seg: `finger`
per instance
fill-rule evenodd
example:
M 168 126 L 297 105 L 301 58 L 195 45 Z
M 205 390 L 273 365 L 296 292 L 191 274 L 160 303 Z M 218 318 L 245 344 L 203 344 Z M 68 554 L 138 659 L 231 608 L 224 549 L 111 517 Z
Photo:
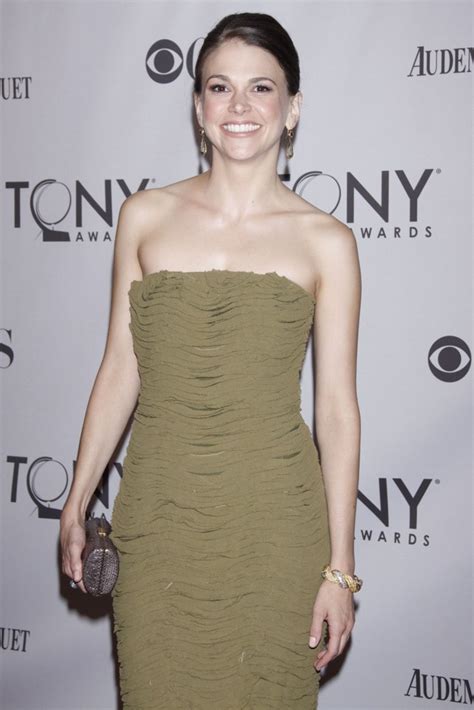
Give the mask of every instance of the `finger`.
M 77 565 L 76 563 L 75 567 L 73 564 L 72 569 L 71 577 L 78 585 L 81 583 L 82 577 L 82 565 Z
M 326 644 L 322 650 L 317 654 L 316 659 L 316 661 L 320 659 L 327 651 L 327 646 Z
M 66 574 L 71 577 L 73 576 L 73 570 L 77 563 L 82 563 L 81 554 L 82 551 L 80 546 L 76 543 L 70 543 L 63 553 L 62 560 L 62 571 Z
M 83 591 L 85 591 L 82 580 L 83 572 L 83 567 L 81 559 L 76 557 L 72 561 L 70 565 L 70 569 L 71 571 L 70 576 Z
M 318 644 L 320 640 L 322 632 L 322 627 L 324 619 L 320 614 L 314 612 L 310 629 L 309 644 L 310 648 L 315 648 Z
M 68 555 L 64 557 L 63 565 L 62 569 L 64 574 L 71 578 L 73 578 L 73 572 L 71 559 Z
M 80 588 L 82 592 L 87 594 L 87 591 L 82 580 L 81 579 L 78 583 L 78 587 Z
M 316 669 L 318 670 L 325 665 L 335 657 L 337 653 L 340 643 L 342 633 L 340 629 L 334 629 L 334 626 L 330 631 L 330 636 L 328 645 L 322 656 L 318 658 L 315 664 Z
M 85 587 L 84 583 L 82 579 L 78 580 L 75 580 L 71 577 L 69 581 L 70 586 L 71 585 L 73 581 L 75 586 L 74 586 L 70 588 L 75 590 L 78 589 L 87 594 L 88 593 Z
M 64 575 L 70 576 L 69 573 L 69 566 L 67 561 L 66 560 L 65 556 L 63 556 L 61 570 Z
M 350 632 L 345 631 L 341 636 L 339 646 L 336 655 L 340 655 L 342 652 L 348 640 L 350 633 Z
M 80 542 L 72 541 L 68 547 L 68 552 L 70 560 L 72 565 L 82 562 L 82 554 L 83 546 Z

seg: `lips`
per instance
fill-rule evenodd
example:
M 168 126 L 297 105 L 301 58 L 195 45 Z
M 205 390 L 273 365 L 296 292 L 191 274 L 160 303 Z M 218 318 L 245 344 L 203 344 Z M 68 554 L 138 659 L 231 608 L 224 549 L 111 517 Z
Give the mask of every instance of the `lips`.
M 260 124 L 256 124 L 252 122 L 230 122 L 222 125 L 223 130 L 229 133 L 241 135 L 250 134 L 256 132 L 260 128 Z

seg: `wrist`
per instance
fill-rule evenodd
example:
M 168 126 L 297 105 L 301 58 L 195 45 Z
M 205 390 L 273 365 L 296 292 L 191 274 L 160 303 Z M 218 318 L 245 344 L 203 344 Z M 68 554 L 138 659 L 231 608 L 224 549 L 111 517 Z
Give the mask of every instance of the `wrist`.
M 355 571 L 355 564 L 354 560 L 331 559 L 329 563 L 331 569 L 337 569 L 346 574 L 354 575 Z
M 61 516 L 62 522 L 75 523 L 82 523 L 85 518 L 85 514 L 82 510 L 82 507 L 74 502 L 70 501 L 71 502 L 66 503 L 62 510 Z
M 337 584 L 344 589 L 348 589 L 353 593 L 357 592 L 362 588 L 363 580 L 353 573 L 350 573 L 337 567 L 333 567 L 328 563 L 322 570 L 321 575 L 324 579 Z

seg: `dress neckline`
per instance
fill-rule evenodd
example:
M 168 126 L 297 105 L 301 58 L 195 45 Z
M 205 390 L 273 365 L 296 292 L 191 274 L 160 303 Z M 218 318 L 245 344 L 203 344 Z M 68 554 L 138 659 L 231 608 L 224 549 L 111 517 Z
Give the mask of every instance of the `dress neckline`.
M 284 275 L 279 274 L 275 271 L 260 272 L 256 272 L 252 270 L 241 270 L 219 269 L 213 268 L 211 269 L 194 271 L 162 269 L 148 273 L 141 280 L 132 280 L 130 284 L 130 291 L 135 283 L 138 285 L 143 284 L 148 280 L 161 275 L 182 276 L 201 276 L 205 277 L 233 275 L 250 278 L 272 278 L 282 281 L 302 294 L 310 300 L 315 307 L 317 301 L 312 294 L 295 281 Z

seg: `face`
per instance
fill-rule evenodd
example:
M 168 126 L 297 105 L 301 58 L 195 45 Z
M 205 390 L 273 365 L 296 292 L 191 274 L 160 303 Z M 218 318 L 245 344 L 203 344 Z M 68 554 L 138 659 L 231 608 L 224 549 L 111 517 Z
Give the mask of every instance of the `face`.
M 198 124 L 203 127 L 209 140 L 218 151 L 236 158 L 252 157 L 277 146 L 284 128 L 294 128 L 299 118 L 299 112 L 302 96 L 301 91 L 292 98 L 288 93 L 285 74 L 273 55 L 259 47 L 249 45 L 237 38 L 226 41 L 211 53 L 204 62 L 202 74 L 202 94 L 194 96 Z

